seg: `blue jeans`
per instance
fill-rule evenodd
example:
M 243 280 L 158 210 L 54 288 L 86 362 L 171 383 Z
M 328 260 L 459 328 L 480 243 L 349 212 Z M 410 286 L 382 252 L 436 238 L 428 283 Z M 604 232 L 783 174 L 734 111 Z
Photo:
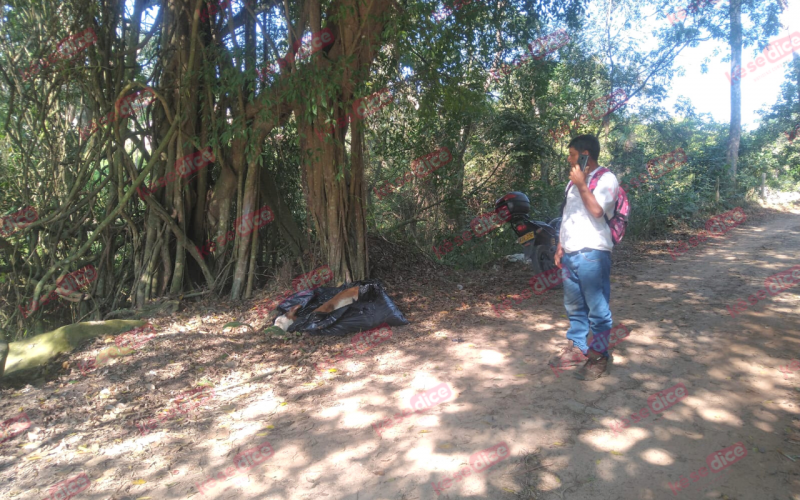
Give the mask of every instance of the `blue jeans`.
M 586 355 L 590 346 L 587 343 L 590 327 L 594 335 L 591 347 L 608 358 L 607 341 L 612 325 L 612 316 L 609 305 L 610 297 L 610 284 L 611 252 L 587 249 L 563 255 L 561 265 L 570 271 L 570 276 L 563 281 L 564 295 L 564 304 L 570 323 L 566 336 Z

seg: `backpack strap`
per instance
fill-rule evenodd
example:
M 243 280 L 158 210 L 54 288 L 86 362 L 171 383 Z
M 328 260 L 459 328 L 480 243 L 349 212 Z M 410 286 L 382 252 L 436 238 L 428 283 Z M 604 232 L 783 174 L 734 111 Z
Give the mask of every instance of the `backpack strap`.
M 588 187 L 592 193 L 599 183 L 600 177 L 605 173 L 610 171 L 604 167 L 600 167 L 594 176 L 591 180 Z M 608 225 L 609 220 L 605 213 L 605 210 L 603 210 L 603 217 Z
M 564 217 L 563 216 L 565 208 L 567 202 L 567 198 L 569 191 L 573 184 L 572 181 L 569 181 L 566 188 L 564 195 L 564 199 L 561 205 L 561 209 L 560 211 L 562 219 Z
M 604 167 L 600 167 L 597 171 L 597 172 L 591 180 L 588 187 L 593 192 L 597 185 L 601 176 L 605 173 L 610 171 L 608 169 Z

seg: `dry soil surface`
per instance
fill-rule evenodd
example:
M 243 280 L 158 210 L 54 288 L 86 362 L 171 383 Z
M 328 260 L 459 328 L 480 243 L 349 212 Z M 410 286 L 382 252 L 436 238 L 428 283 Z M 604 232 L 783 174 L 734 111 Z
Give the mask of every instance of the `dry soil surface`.
M 674 259 L 662 249 L 634 259 L 631 252 L 616 252 L 612 280 L 613 323 L 626 325 L 632 334 L 615 348 L 610 375 L 589 383 L 575 380 L 569 371 L 556 375 L 545 362 L 563 343 L 567 325 L 560 290 L 524 301 L 498 318 L 491 312 L 492 290 L 522 293 L 532 273 L 515 263 L 452 283 L 432 298 L 421 281 L 390 283 L 389 291 L 413 323 L 369 351 L 336 363 L 336 369 L 317 375 L 310 365 L 349 344 L 350 338 L 278 342 L 246 328 L 221 329 L 228 320 L 249 318 L 208 304 L 205 311 L 154 320 L 159 334 L 133 354 L 83 376 L 73 365 L 106 345 L 100 340 L 68 358 L 69 367 L 57 379 L 37 386 L 2 390 L 0 420 L 26 411 L 32 426 L 0 445 L 0 498 L 30 499 L 46 497 L 55 484 L 84 473 L 91 483 L 76 499 L 434 499 L 513 499 L 640 500 L 721 498 L 744 500 L 800 500 L 800 416 L 800 371 L 784 367 L 800 355 L 800 285 L 764 299 L 732 318 L 725 307 L 762 289 L 766 277 L 800 264 L 800 210 L 749 216 L 745 224 Z M 185 413 L 169 416 L 149 433 L 141 436 L 133 423 L 165 413 L 176 395 L 200 384 L 215 386 L 214 397 Z M 412 396 L 446 382 L 453 395 L 424 414 L 412 414 L 379 435 L 371 425 L 410 407 Z M 653 404 L 651 396 L 680 383 L 688 395 L 665 411 L 654 412 L 616 433 L 611 425 Z M 240 453 L 266 442 L 275 453 L 240 474 L 233 465 Z M 740 443 L 746 454 L 717 472 L 710 470 L 715 452 Z M 509 455 L 487 468 L 481 467 L 481 452 L 503 442 Z M 219 478 L 202 494 L 195 485 L 211 477 Z M 470 475 L 447 482 L 470 465 Z M 430 280 L 442 278 L 431 270 Z

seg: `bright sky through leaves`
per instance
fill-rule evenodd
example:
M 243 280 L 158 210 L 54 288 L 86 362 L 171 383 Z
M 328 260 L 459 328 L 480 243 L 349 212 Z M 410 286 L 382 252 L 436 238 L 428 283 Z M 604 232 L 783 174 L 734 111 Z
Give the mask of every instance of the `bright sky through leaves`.
M 722 62 L 723 58 L 731 52 L 726 45 L 715 42 L 705 42 L 696 48 L 685 50 L 676 60 L 676 64 L 681 66 L 686 70 L 686 74 L 673 80 L 670 90 L 670 98 L 664 103 L 670 113 L 678 97 L 683 96 L 689 99 L 698 113 L 709 113 L 717 122 L 728 123 L 730 119 L 730 83 L 724 73 L 730 73 L 730 62 Z M 757 111 L 763 107 L 773 105 L 778 97 L 781 85 L 784 81 L 786 68 L 792 57 L 783 58 L 779 63 L 759 68 L 760 74 L 746 75 L 741 79 L 742 91 L 742 125 L 745 130 L 752 130 L 756 128 L 760 118 Z M 784 29 L 774 39 L 782 38 L 800 29 L 800 9 L 790 3 L 789 9 L 782 14 L 781 19 Z M 712 53 L 718 45 L 722 49 L 719 55 L 711 58 L 707 73 L 701 74 L 701 61 Z M 743 66 L 754 59 L 754 47 L 748 47 L 743 50 L 742 58 Z

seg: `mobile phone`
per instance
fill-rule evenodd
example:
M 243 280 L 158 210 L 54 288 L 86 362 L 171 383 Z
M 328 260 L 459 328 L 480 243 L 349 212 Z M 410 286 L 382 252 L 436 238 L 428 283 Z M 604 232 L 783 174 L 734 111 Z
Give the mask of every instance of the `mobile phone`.
M 578 162 L 581 167 L 582 171 L 585 172 L 589 157 L 588 155 L 580 155 L 579 158 Z

